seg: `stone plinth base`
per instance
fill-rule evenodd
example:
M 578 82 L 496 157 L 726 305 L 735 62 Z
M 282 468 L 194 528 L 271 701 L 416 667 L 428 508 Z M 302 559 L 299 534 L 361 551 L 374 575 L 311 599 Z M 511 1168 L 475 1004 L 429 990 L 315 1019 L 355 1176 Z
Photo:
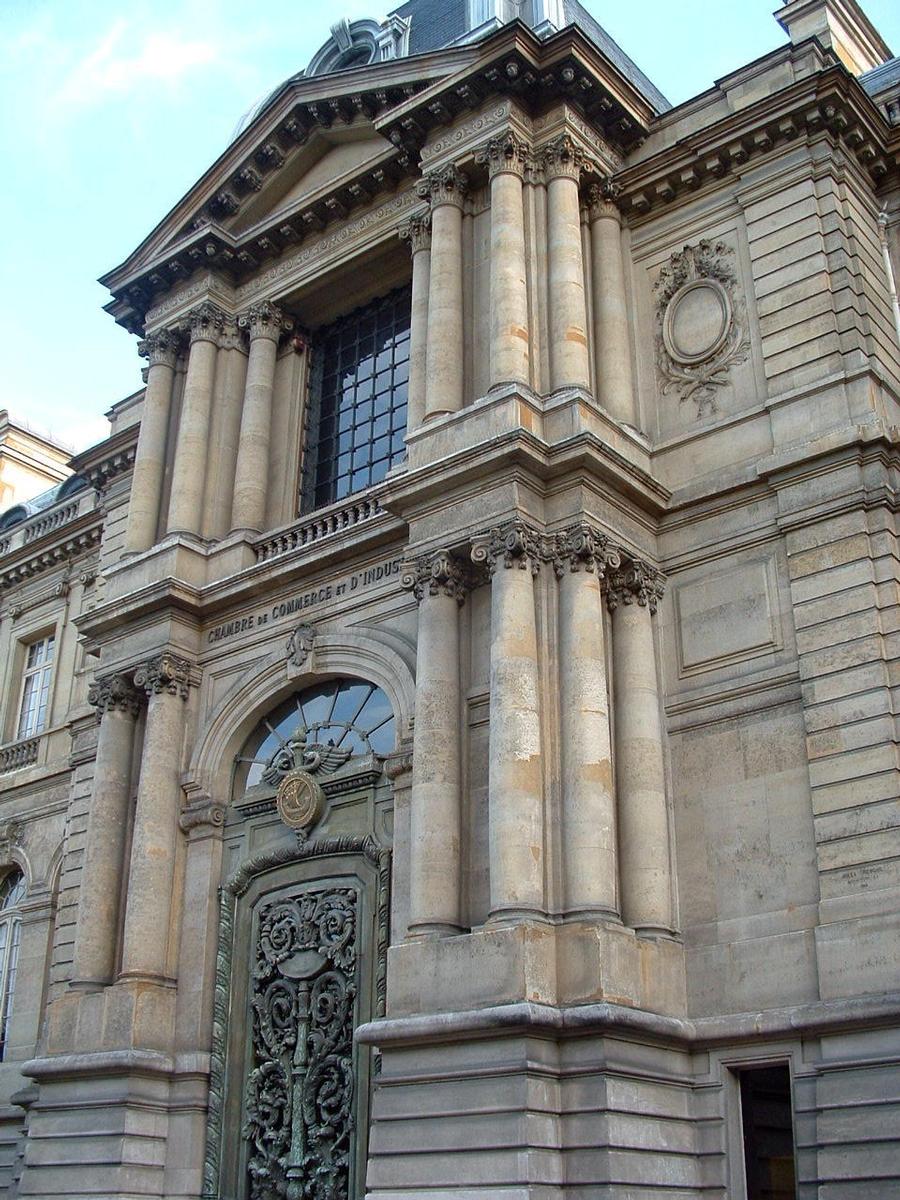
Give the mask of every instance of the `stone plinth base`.
M 67 1054 L 90 1050 L 114 1051 L 136 1049 L 163 1052 L 170 1052 L 173 1042 L 176 991 L 173 985 L 137 980 L 124 981 L 93 991 L 71 990 L 48 1006 L 45 1049 L 48 1055 Z

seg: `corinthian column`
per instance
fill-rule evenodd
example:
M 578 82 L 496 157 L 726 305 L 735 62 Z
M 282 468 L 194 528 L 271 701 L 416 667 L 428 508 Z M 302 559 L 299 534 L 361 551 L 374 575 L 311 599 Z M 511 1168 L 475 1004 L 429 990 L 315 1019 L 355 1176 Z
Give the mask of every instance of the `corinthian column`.
M 544 913 L 544 863 L 543 788 L 539 672 L 533 577 L 539 569 L 540 552 L 538 536 L 518 520 L 473 541 L 472 560 L 488 565 L 491 575 L 490 721 L 489 746 L 489 829 L 491 921 L 511 921 Z
M 488 164 L 490 180 L 491 200 L 490 308 L 491 312 L 490 374 L 491 386 L 512 382 L 529 383 L 529 331 L 523 193 L 523 181 L 529 147 L 512 133 L 491 140 L 485 150 L 476 156 L 476 162 Z
M 82 871 L 73 963 L 73 986 L 95 987 L 110 983 L 114 974 L 125 843 L 128 821 L 135 720 L 140 707 L 140 697 L 128 679 L 122 676 L 113 676 L 90 685 L 89 701 L 97 706 L 100 725 L 85 851 Z
M 551 388 L 574 387 L 589 388 L 590 381 L 584 275 L 581 235 L 579 180 L 584 157 L 568 135 L 563 135 L 543 149 L 542 162 L 547 184 L 549 352 Z
M 135 684 L 147 692 L 148 706 L 132 839 L 127 908 L 125 918 L 121 976 L 157 979 L 167 978 L 169 941 L 180 803 L 180 770 L 184 728 L 184 702 L 188 694 L 190 663 L 176 656 L 165 653 L 141 666 L 135 673 Z
M 460 410 L 463 403 L 463 368 L 464 352 L 463 329 L 462 231 L 462 213 L 466 184 L 465 177 L 452 164 L 428 175 L 419 183 L 419 193 L 431 200 L 431 242 L 425 394 L 425 419 Z
M 159 521 L 166 452 L 166 445 L 178 344 L 177 334 L 164 330 L 151 335 L 139 344 L 139 353 L 150 361 L 144 398 L 130 494 L 125 539 L 125 551 L 135 553 L 148 549 L 155 542 Z
M 616 831 L 603 617 L 600 582 L 609 560 L 619 561 L 606 547 L 606 539 L 586 526 L 577 526 L 560 536 L 554 560 L 559 583 L 559 654 L 561 761 L 562 843 L 565 914 L 571 917 L 618 917 Z
M 410 906 L 409 933 L 411 937 L 434 937 L 457 933 L 461 927 L 460 899 L 461 831 L 459 625 L 458 611 L 465 598 L 465 579 L 460 566 L 445 549 L 406 565 L 402 578 L 403 586 L 412 591 L 419 603 L 412 789 L 410 815 Z
M 621 239 L 621 217 L 616 202 L 618 189 L 608 178 L 604 183 L 592 186 L 589 192 L 590 209 L 595 358 L 598 399 L 609 412 L 620 421 L 636 425 L 636 414 L 632 378 L 629 329 Z
M 238 325 L 249 332 L 249 353 L 234 484 L 231 525 L 233 530 L 260 531 L 265 521 L 271 433 L 271 415 L 278 344 L 282 331 L 292 328 L 292 321 L 270 302 L 264 301 L 239 318 Z
M 225 315 L 211 303 L 204 303 L 190 315 L 190 350 L 175 452 L 167 527 L 167 533 L 180 532 L 199 534 L 201 530 L 209 437 L 211 405 L 218 345 L 225 324 Z
M 400 228 L 400 237 L 409 242 L 412 260 L 410 354 L 408 388 L 407 431 L 412 431 L 420 426 L 425 416 L 429 296 L 431 265 L 430 250 L 431 246 L 430 213 L 412 218 Z
M 663 577 L 645 563 L 632 561 L 609 575 L 606 600 L 613 616 L 612 627 L 618 805 L 622 915 L 627 926 L 649 933 L 672 931 L 672 886 L 662 736 L 652 619 L 663 591 Z

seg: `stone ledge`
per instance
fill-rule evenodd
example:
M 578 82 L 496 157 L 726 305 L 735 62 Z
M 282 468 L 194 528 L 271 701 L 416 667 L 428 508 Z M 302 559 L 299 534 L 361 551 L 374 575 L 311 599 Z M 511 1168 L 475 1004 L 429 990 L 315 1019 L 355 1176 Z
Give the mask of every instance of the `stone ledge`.
M 119 1075 L 134 1074 L 162 1074 L 171 1075 L 175 1070 L 175 1063 L 171 1056 L 152 1051 L 130 1050 L 66 1054 L 28 1060 L 21 1065 L 22 1074 L 39 1081 L 51 1078 L 111 1074 Z

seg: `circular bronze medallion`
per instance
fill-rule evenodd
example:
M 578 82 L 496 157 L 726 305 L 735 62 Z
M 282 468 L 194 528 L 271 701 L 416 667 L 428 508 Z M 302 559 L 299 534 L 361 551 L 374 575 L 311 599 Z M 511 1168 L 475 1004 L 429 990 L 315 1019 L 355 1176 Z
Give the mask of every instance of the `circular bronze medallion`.
M 283 822 L 292 829 L 304 829 L 314 824 L 322 814 L 325 798 L 323 790 L 316 780 L 305 770 L 295 769 L 286 774 L 279 784 L 276 796 L 277 810 Z

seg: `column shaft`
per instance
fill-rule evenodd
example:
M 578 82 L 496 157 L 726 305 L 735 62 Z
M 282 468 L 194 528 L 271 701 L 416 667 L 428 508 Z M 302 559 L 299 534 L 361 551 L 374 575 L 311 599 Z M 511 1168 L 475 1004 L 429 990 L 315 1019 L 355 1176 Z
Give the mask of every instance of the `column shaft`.
M 148 549 L 155 543 L 159 523 L 163 481 L 165 470 L 167 436 L 175 372 L 177 342 L 172 334 L 165 332 L 146 338 L 140 350 L 149 357 L 149 371 L 143 405 L 131 487 L 125 537 L 125 551 L 135 553 Z
M 624 265 L 622 252 L 620 217 L 607 188 L 598 185 L 591 189 L 591 233 L 596 374 L 598 399 L 616 419 L 632 425 L 636 424 Z
M 590 380 L 578 181 L 580 170 L 580 156 L 567 138 L 562 138 L 547 149 L 544 160 L 547 184 L 549 346 L 551 388 L 574 387 L 589 388 Z
M 530 354 L 523 190 L 523 176 L 528 148 L 511 133 L 491 140 L 486 149 L 476 156 L 476 161 L 488 164 L 491 181 L 491 243 L 490 276 L 491 338 L 490 351 L 490 386 L 511 382 L 530 383 Z
M 265 522 L 271 434 L 271 422 L 278 340 L 285 322 L 276 308 L 268 302 L 251 309 L 249 314 L 240 318 L 240 324 L 250 330 L 250 346 L 236 467 L 232 509 L 232 530 L 261 531 Z
M 634 577 L 620 587 L 621 576 L 611 581 L 608 596 L 613 613 L 612 632 L 615 691 L 616 773 L 620 843 L 622 915 L 627 926 L 648 932 L 670 932 L 673 926 L 671 869 L 662 738 L 651 609 L 655 609 L 655 598 L 639 582 L 635 590 Z
M 188 665 L 181 660 L 166 656 L 137 671 L 136 682 L 148 690 L 148 708 L 132 840 L 128 896 L 124 930 L 121 975 L 165 979 L 169 970 L 168 955 L 180 802 L 180 763 L 184 729 L 184 700 L 187 689 Z
M 407 431 L 413 431 L 421 425 L 425 417 L 426 402 L 427 353 L 430 278 L 431 274 L 430 233 L 430 215 L 412 219 L 401 230 L 401 236 L 409 240 L 412 258 L 410 354 L 408 390 Z
M 564 562 L 559 594 L 562 841 L 565 912 L 571 916 L 618 916 L 616 835 L 602 605 L 598 572 L 582 563 L 574 569 Z
M 204 536 L 214 539 L 223 538 L 231 528 L 232 504 L 246 374 L 247 356 L 238 343 L 236 323 L 232 324 L 217 358 L 212 407 L 211 442 L 205 491 L 202 530 Z
M 490 686 L 489 783 L 490 920 L 511 920 L 545 913 L 544 884 L 543 788 L 539 675 L 532 559 L 527 547 L 528 535 L 516 526 L 492 550 Z M 485 557 L 477 544 L 472 553 L 477 562 Z
M 116 677 L 92 687 L 91 697 L 102 709 L 80 893 L 73 962 L 73 984 L 84 986 L 109 984 L 114 976 L 119 922 L 119 906 L 128 818 L 137 697 L 127 681 Z
M 409 931 L 411 936 L 440 936 L 458 932 L 461 927 L 460 903 L 461 831 L 459 627 L 458 608 L 462 594 L 458 570 L 447 552 L 443 552 L 419 565 L 418 578 L 413 585 L 420 599 L 417 647 L 416 692 L 410 825 L 410 908 Z
M 426 354 L 425 419 L 457 411 L 463 406 L 463 354 L 462 200 L 465 184 L 463 177 L 452 167 L 424 180 L 432 205 L 432 238 L 429 285 L 427 347 Z
M 208 305 L 191 315 L 191 344 L 176 445 L 167 526 L 167 533 L 180 532 L 199 534 L 201 529 L 209 436 L 211 406 L 219 339 L 224 323 L 223 315 Z

